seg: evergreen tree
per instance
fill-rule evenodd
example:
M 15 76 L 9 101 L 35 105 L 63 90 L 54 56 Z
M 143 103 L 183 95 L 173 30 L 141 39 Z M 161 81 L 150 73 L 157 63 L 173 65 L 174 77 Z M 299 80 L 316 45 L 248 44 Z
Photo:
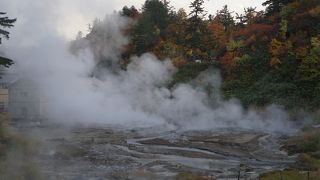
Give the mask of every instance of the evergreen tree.
M 0 35 L 6 38 L 7 39 L 9 39 L 9 32 L 3 29 L 4 28 L 9 28 L 13 27 L 13 23 L 16 22 L 16 19 L 10 19 L 7 17 L 1 17 L 1 16 L 7 14 L 3 12 L 0 12 L 0 31 Z M 2 43 L 2 39 L 0 36 L 0 44 Z
M 205 0 L 194 0 L 190 5 L 191 11 L 189 15 L 190 17 L 188 26 L 186 30 L 187 34 L 186 41 L 187 39 L 187 44 L 189 48 L 193 49 L 192 55 L 192 59 L 205 58 L 200 56 L 202 56 L 201 50 L 202 51 L 206 51 L 206 46 L 204 42 L 208 39 L 209 32 L 206 24 L 203 19 L 205 15 L 205 12 L 203 7 L 204 1 Z
M 189 7 L 192 9 L 189 15 L 190 16 L 198 19 L 202 19 L 202 17 L 200 17 L 204 14 L 204 10 L 203 6 L 204 0 L 195 0 L 192 2 L 191 3 Z
M 142 53 L 150 51 L 150 50 L 159 39 L 160 37 L 164 36 L 164 31 L 168 24 L 169 20 L 169 9 L 167 1 L 153 0 L 147 0 L 143 6 L 142 13 L 141 17 L 136 25 L 133 30 L 132 36 L 132 40 L 135 51 L 138 55 L 142 54 Z
M 139 13 L 137 9 L 133 6 L 132 6 L 129 8 L 126 6 L 125 5 L 120 13 L 120 15 L 132 18 L 134 19 L 134 18 L 138 17 Z
M 256 20 L 261 16 L 262 12 L 260 12 L 256 11 L 256 6 L 255 8 L 251 7 L 249 7 L 244 9 L 244 14 L 238 15 L 240 14 L 236 13 L 237 17 L 236 18 L 238 21 L 237 25 L 241 25 L 239 26 L 244 27 L 244 25 L 248 25 L 256 23 Z
M 267 6 L 266 11 L 266 15 L 272 15 L 272 14 L 280 12 L 281 8 L 285 6 L 285 5 L 290 3 L 295 1 L 293 0 L 268 0 L 261 5 L 266 6 Z
M 168 3 L 167 1 L 153 0 L 147 0 L 143 6 L 143 12 L 144 18 L 149 19 L 147 20 L 151 22 L 156 26 L 161 30 L 162 30 L 167 26 L 169 18 L 169 10 Z
M 224 26 L 225 27 L 225 31 L 227 31 L 232 27 L 234 26 L 235 22 L 233 17 L 231 13 L 233 12 L 230 12 L 227 5 L 226 5 L 222 7 L 224 8 L 222 9 L 219 11 L 218 11 L 216 16 L 219 20 Z
M 13 27 L 13 23 L 17 22 L 16 21 L 16 19 L 10 19 L 10 18 L 5 16 L 3 17 L 6 13 L 2 12 L 0 12 L 0 45 L 2 42 L 2 37 L 9 39 L 9 35 L 10 33 L 6 30 L 3 28 L 9 28 Z M 8 67 L 13 64 L 13 61 L 7 58 L 0 56 L 0 66 L 3 66 Z

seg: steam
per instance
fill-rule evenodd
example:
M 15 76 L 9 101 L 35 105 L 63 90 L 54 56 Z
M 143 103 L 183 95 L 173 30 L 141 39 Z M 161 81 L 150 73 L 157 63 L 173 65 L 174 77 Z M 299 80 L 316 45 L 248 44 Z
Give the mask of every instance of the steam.
M 186 84 L 178 84 L 172 89 L 167 89 L 167 84 L 172 80 L 172 76 L 177 70 L 171 63 L 169 59 L 165 60 L 158 60 L 153 54 L 147 53 L 141 56 L 132 57 L 127 69 L 123 70 L 119 66 L 121 48 L 128 43 L 129 37 L 125 37 L 122 32 L 129 22 L 129 20 L 114 14 L 108 16 L 102 21 L 97 21 L 93 27 L 94 32 L 89 39 L 79 39 L 73 42 L 72 48 L 73 56 L 69 50 L 69 44 L 63 38 L 53 34 L 43 39 L 38 45 L 30 47 L 22 47 L 13 50 L 9 46 L 5 51 L 17 61 L 15 71 L 35 83 L 45 100 L 46 112 L 45 117 L 52 121 L 69 124 L 78 124 L 112 126 L 119 126 L 127 128 L 150 127 L 193 129 L 240 128 L 271 132 L 286 132 L 294 130 L 293 126 L 288 120 L 288 115 L 279 107 L 271 106 L 262 111 L 250 110 L 245 110 L 237 100 L 222 100 L 219 89 L 222 82 L 218 70 L 210 69 L 202 73 L 193 82 Z M 207 92 L 210 87 L 211 94 Z

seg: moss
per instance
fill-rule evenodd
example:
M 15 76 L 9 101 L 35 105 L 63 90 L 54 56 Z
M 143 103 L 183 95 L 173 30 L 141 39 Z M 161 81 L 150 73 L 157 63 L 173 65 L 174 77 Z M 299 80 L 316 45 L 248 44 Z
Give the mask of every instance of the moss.
M 177 174 L 174 179 L 177 180 L 205 180 L 209 178 L 207 177 L 196 175 L 190 172 L 182 172 L 178 174 Z M 212 179 L 211 177 L 210 179 Z
M 284 148 L 291 154 L 299 154 L 297 161 L 298 168 L 297 169 L 281 171 L 276 171 L 261 175 L 260 180 L 274 180 L 278 179 L 289 180 L 313 180 L 319 179 L 320 175 L 320 132 L 319 128 L 309 128 L 304 130 L 304 131 L 301 135 L 288 139 Z M 300 171 L 303 169 L 309 171 Z
M 303 130 L 305 131 L 302 135 L 290 138 L 286 143 L 284 147 L 289 153 L 289 154 L 306 153 L 315 153 L 319 151 L 320 151 L 320 129 L 317 128 L 313 129 L 311 128 Z
M 83 148 L 72 145 L 62 145 L 58 147 L 58 152 L 56 153 L 64 157 L 83 157 L 87 155 L 89 153 Z
M 299 162 L 303 164 L 303 166 L 307 167 L 309 169 L 320 169 L 320 159 L 318 159 L 309 154 L 300 154 L 298 160 L 299 158 Z
M 111 175 L 112 179 L 128 179 L 129 175 L 129 173 L 124 171 L 113 171 Z
M 302 141 L 301 147 L 301 151 L 304 152 L 315 152 L 320 149 L 320 136 L 312 136 L 314 137 L 310 137 L 303 142 Z
M 314 180 L 318 179 L 320 175 L 320 171 L 314 171 L 308 172 L 308 171 L 290 170 L 285 170 L 283 171 L 276 171 L 269 173 L 264 174 L 260 176 L 260 180 L 298 180 Z
M 148 171 L 143 170 L 140 170 L 133 172 L 129 177 L 128 179 L 146 179 L 144 180 L 151 179 L 159 179 L 156 174 L 153 173 Z

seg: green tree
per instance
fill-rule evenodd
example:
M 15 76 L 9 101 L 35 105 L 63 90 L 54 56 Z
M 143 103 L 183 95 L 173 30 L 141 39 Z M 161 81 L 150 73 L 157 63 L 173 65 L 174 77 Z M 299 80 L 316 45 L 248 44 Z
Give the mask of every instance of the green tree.
M 125 5 L 120 13 L 122 16 L 133 18 L 133 19 L 138 17 L 139 15 L 139 11 L 133 6 L 132 6 L 129 8 L 126 6 Z
M 222 9 L 217 12 L 216 16 L 219 20 L 224 26 L 225 27 L 225 31 L 228 31 L 230 28 L 234 26 L 235 22 L 233 17 L 231 13 L 233 12 L 230 12 L 227 5 L 225 5 Z
M 236 18 L 238 21 L 237 25 L 241 25 L 239 26 L 244 27 L 246 25 L 250 25 L 258 22 L 255 22 L 261 17 L 262 13 L 263 12 L 260 12 L 256 11 L 256 6 L 255 8 L 251 7 L 249 7 L 244 9 L 244 14 L 240 14 L 240 16 L 237 12 L 236 15 L 237 15 Z
M 142 13 L 141 17 L 133 29 L 132 36 L 132 42 L 135 49 L 135 53 L 141 54 L 150 50 L 164 33 L 167 26 L 170 18 L 169 13 L 169 9 L 167 1 L 153 0 L 147 0 L 143 6 Z
M 189 15 L 192 17 L 196 17 L 198 19 L 202 19 L 202 17 L 204 14 L 204 7 L 203 9 L 204 0 L 195 0 L 192 2 L 191 3 L 189 7 L 192 9 Z
M 143 6 L 143 12 L 144 18 L 148 19 L 150 21 L 162 31 L 167 25 L 169 20 L 169 8 L 168 3 L 167 1 L 153 0 L 147 0 Z
M 5 16 L 3 16 L 7 14 L 3 12 L 0 12 L 0 44 L 2 43 L 2 39 L 3 37 L 7 39 L 9 39 L 9 35 L 10 33 L 4 28 L 9 28 L 13 27 L 13 23 L 17 22 L 16 21 L 16 19 L 10 19 L 9 17 Z M 13 61 L 7 58 L 0 56 L 0 66 L 8 67 L 13 64 Z
M 7 38 L 5 39 L 9 39 L 9 35 L 10 33 L 3 28 L 9 28 L 13 27 L 13 23 L 17 22 L 16 21 L 16 19 L 9 19 L 11 18 L 4 16 L 5 17 L 1 17 L 2 16 L 6 14 L 7 13 L 1 12 L 0 11 L 0 27 L 1 25 L 0 32 L 0 44 L 2 43 L 2 39 L 1 36 Z
M 268 0 L 261 5 L 266 6 L 266 15 L 271 15 L 275 13 L 279 13 L 281 11 L 282 7 L 283 7 L 288 4 L 295 1 L 296 0 Z
M 194 0 L 190 5 L 189 7 L 191 8 L 191 12 L 189 13 L 188 26 L 186 29 L 186 33 L 187 33 L 186 39 L 188 43 L 187 46 L 189 46 L 189 48 L 193 49 L 193 53 L 192 54 L 193 58 L 200 58 L 202 59 L 206 57 L 203 57 L 203 52 L 207 52 L 208 48 L 206 41 L 210 40 L 209 36 L 209 32 L 208 27 L 204 20 L 203 19 L 206 14 L 203 7 L 204 1 L 205 0 Z
M 301 81 L 305 81 L 309 83 L 318 83 L 320 80 L 320 38 L 314 37 L 312 38 L 311 39 L 311 45 L 312 47 L 308 56 L 307 56 L 302 60 L 301 65 L 300 65 L 298 70 L 299 78 Z

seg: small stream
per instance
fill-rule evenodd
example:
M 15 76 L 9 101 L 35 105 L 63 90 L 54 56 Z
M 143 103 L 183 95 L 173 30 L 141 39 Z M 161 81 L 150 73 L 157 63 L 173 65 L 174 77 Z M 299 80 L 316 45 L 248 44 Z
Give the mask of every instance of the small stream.
M 207 173 L 214 172 L 214 177 L 227 178 L 231 178 L 242 173 L 244 178 L 257 178 L 259 174 L 271 170 L 284 168 L 295 162 L 295 157 L 290 157 L 286 155 L 286 153 L 280 150 L 280 146 L 277 141 L 281 136 L 266 134 L 262 135 L 256 134 L 256 142 L 251 142 L 257 145 L 255 150 L 250 150 L 249 148 L 242 155 L 238 155 L 239 152 L 246 150 L 246 143 L 250 143 L 250 139 L 241 147 L 241 142 L 223 142 L 223 139 L 220 139 L 220 142 L 212 142 L 223 146 L 217 151 L 213 148 L 203 148 L 205 143 L 210 144 L 204 140 L 199 142 L 201 145 L 197 147 L 197 143 L 191 142 L 190 144 L 184 135 L 184 143 L 178 142 L 182 139 L 173 139 L 170 137 L 177 137 L 178 132 L 173 133 L 175 134 L 164 135 L 153 137 L 133 139 L 128 139 L 127 143 L 131 148 L 127 150 L 133 153 L 152 153 L 156 154 L 160 157 L 153 161 L 160 161 L 172 162 L 196 169 L 200 169 L 209 172 Z M 158 145 L 155 140 L 152 144 L 152 140 L 165 139 L 169 141 L 167 142 L 173 141 L 173 143 L 168 143 L 168 145 Z M 197 154 L 201 157 L 186 157 L 183 152 L 188 152 L 191 154 Z M 249 132 L 239 132 L 239 135 L 252 134 Z M 219 139 L 219 136 L 213 132 L 212 135 Z M 137 151 L 131 151 L 132 147 L 136 147 Z M 230 152 L 229 148 L 233 149 L 235 153 Z M 225 135 L 230 132 L 226 131 L 222 134 Z M 168 152 L 177 152 L 173 155 Z M 222 150 L 225 145 L 226 151 Z M 146 144 L 142 142 L 150 141 Z M 198 135 L 201 136 L 200 131 Z M 209 138 L 204 136 L 203 136 L 203 138 Z M 202 159 L 200 154 L 204 157 Z M 171 155 L 165 155 L 169 153 Z M 183 134 L 181 133 L 181 138 Z
M 286 153 L 280 150 L 280 144 L 283 139 L 281 135 L 254 132 L 246 130 L 238 130 L 190 131 L 150 132 L 147 133 L 141 129 L 137 130 L 119 130 L 107 128 L 62 128 L 38 127 L 26 131 L 30 137 L 41 143 L 38 156 L 36 156 L 37 162 L 46 179 L 53 180 L 57 179 L 76 180 L 88 179 L 92 180 L 109 179 L 175 179 L 176 176 L 182 173 L 191 173 L 198 176 L 216 179 L 257 179 L 260 174 L 273 170 L 287 168 L 293 165 L 296 157 L 287 155 Z

